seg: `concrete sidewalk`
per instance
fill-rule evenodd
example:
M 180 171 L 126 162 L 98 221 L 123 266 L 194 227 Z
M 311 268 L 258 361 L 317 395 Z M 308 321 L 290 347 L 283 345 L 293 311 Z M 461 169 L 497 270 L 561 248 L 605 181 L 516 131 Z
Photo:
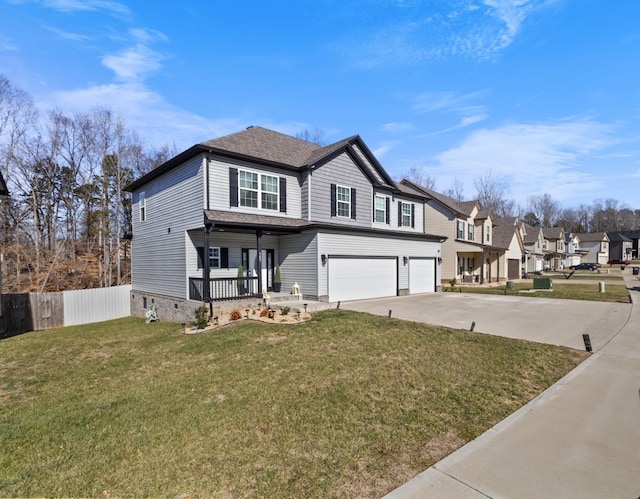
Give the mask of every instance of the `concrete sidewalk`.
M 497 425 L 386 496 L 387 499 L 432 498 L 538 498 L 542 497 L 565 498 L 636 498 L 640 496 L 640 350 L 640 282 L 628 276 L 634 306 L 627 309 L 628 314 L 614 308 L 605 312 L 614 314 L 610 324 L 596 312 L 599 330 L 608 329 L 599 337 L 597 350 L 589 359 L 528 404 Z M 528 325 L 530 330 L 555 321 L 554 313 L 541 303 L 537 323 Z M 589 303 L 589 308 L 599 304 Z

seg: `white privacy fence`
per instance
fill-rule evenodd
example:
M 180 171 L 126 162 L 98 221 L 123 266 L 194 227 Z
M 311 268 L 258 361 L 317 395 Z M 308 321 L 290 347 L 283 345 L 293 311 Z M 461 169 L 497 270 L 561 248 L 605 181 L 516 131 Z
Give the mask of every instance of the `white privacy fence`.
M 64 326 L 77 325 L 103 321 L 130 316 L 130 293 L 132 288 L 131 284 L 113 287 L 82 290 L 63 291 L 64 322 Z

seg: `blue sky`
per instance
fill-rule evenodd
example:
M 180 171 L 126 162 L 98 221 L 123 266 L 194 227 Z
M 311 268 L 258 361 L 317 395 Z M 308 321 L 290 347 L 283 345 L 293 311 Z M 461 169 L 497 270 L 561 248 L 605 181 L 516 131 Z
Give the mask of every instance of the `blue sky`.
M 57 106 L 70 114 L 100 105 L 112 107 L 149 144 L 174 144 L 178 150 L 255 124 L 293 135 L 303 130 L 322 130 L 328 143 L 359 133 L 394 179 L 399 179 L 415 166 L 436 179 L 436 190 L 445 191 L 458 179 L 464 186 L 467 199 L 475 196 L 474 180 L 489 172 L 509 185 L 509 196 L 524 207 L 530 195 L 549 193 L 566 208 L 610 197 L 640 209 L 640 0 L 328 0 L 222 1 L 0 0 L 0 72 L 31 95 L 42 110 Z

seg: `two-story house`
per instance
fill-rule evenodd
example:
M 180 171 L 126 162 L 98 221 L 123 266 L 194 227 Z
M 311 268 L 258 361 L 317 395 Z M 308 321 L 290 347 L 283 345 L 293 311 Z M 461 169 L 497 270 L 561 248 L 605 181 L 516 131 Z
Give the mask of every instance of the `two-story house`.
M 155 304 L 166 317 L 192 317 L 195 303 L 255 296 L 273 288 L 276 266 L 280 272 L 283 290 L 289 291 L 296 282 L 305 298 L 331 302 L 437 291 L 440 285 L 441 236 L 426 233 L 424 219 L 424 196 L 399 189 L 360 137 L 356 135 L 324 147 L 261 127 L 250 127 L 243 131 L 195 145 L 127 186 L 133 194 L 132 281 L 132 314 L 142 316 L 145 308 Z
M 577 234 L 569 232 L 565 232 L 565 250 L 566 248 L 565 262 L 564 264 L 565 268 L 580 264 L 584 255 L 586 254 L 586 251 L 580 249 L 580 239 Z
M 606 264 L 609 260 L 609 238 L 605 232 L 598 232 L 594 233 L 586 233 L 576 234 L 580 242 L 580 248 L 585 254 L 581 261 L 584 263 L 594 263 L 602 265 Z
M 505 278 L 506 270 L 500 267 L 500 258 L 504 255 L 505 249 L 495 245 L 493 241 L 494 214 L 482 209 L 477 201 L 460 202 L 430 189 L 418 185 L 405 179 L 400 182 L 410 191 L 421 194 L 427 198 L 424 208 L 424 220 L 432 232 L 445 235 L 447 239 L 442 243 L 442 279 L 449 282 L 455 278 L 457 282 L 496 282 Z
M 544 248 L 545 242 L 542 230 L 540 227 L 534 227 L 525 223 L 522 223 L 524 231 L 524 245 L 525 249 L 524 266 L 525 273 L 541 272 L 544 268 Z
M 522 263 L 525 252 L 524 241 L 524 229 L 521 223 L 517 217 L 507 217 L 505 218 L 496 218 L 494 226 L 494 245 L 504 250 L 499 259 L 499 266 L 505 270 L 506 278 L 510 280 L 522 278 Z
M 566 256 L 566 250 L 565 233 L 563 227 L 542 228 L 543 237 L 544 267 L 545 270 L 553 270 L 558 271 L 563 269 Z
M 622 232 L 608 232 L 607 235 L 609 239 L 609 260 L 631 260 L 633 256 L 633 240 L 627 236 Z

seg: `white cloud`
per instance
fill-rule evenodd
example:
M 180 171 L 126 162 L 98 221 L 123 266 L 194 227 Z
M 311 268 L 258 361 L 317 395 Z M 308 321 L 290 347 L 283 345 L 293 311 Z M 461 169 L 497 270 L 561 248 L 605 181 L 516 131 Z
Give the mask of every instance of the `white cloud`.
M 139 44 L 125 49 L 117 54 L 106 55 L 102 60 L 103 65 L 113 71 L 118 79 L 124 81 L 138 81 L 143 79 L 149 74 L 161 69 L 161 62 L 164 57 L 159 53 L 142 44 Z
M 403 2 L 393 4 L 394 9 L 389 18 L 394 20 L 372 33 L 368 33 L 363 40 L 361 32 L 357 37 L 340 42 L 340 49 L 354 59 L 358 65 L 365 67 L 388 65 L 421 64 L 428 61 L 445 59 L 450 57 L 478 60 L 492 59 L 514 41 L 527 17 L 540 8 L 558 0 L 483 0 L 479 2 L 472 0 L 450 0 L 446 2 L 411 2 L 408 6 Z M 367 9 L 376 9 L 375 5 Z
M 14 0 L 10 0 L 10 3 L 18 4 L 23 3 L 38 3 L 47 8 L 61 12 L 69 13 L 76 12 L 105 11 L 120 17 L 127 17 L 131 15 L 130 9 L 125 5 L 119 2 L 104 0 Z
M 85 112 L 97 106 L 104 106 L 106 102 L 110 108 L 123 117 L 126 125 L 137 130 L 144 139 L 153 145 L 175 144 L 179 150 L 186 149 L 195 143 L 204 141 L 236 131 L 247 125 L 243 118 L 210 120 L 178 108 L 168 102 L 159 94 L 149 90 L 145 85 L 138 83 L 95 85 L 80 89 L 58 92 L 51 97 L 52 106 L 58 106 L 68 112 Z
M 391 122 L 382 125 L 381 129 L 385 132 L 393 134 L 399 133 L 403 133 L 411 130 L 414 126 L 410 123 L 404 122 Z
M 440 184 L 452 183 L 454 174 L 465 179 L 468 185 L 483 172 L 490 171 L 505 179 L 511 187 L 511 194 L 521 203 L 531 194 L 548 193 L 560 201 L 583 193 L 594 192 L 602 185 L 600 176 L 593 171 L 594 163 L 598 163 L 598 156 L 617 143 L 612 134 L 612 127 L 595 121 L 574 119 L 551 123 L 529 124 L 514 124 L 495 129 L 484 129 L 472 132 L 460 146 L 436 155 L 430 163 L 429 172 L 441 180 Z

